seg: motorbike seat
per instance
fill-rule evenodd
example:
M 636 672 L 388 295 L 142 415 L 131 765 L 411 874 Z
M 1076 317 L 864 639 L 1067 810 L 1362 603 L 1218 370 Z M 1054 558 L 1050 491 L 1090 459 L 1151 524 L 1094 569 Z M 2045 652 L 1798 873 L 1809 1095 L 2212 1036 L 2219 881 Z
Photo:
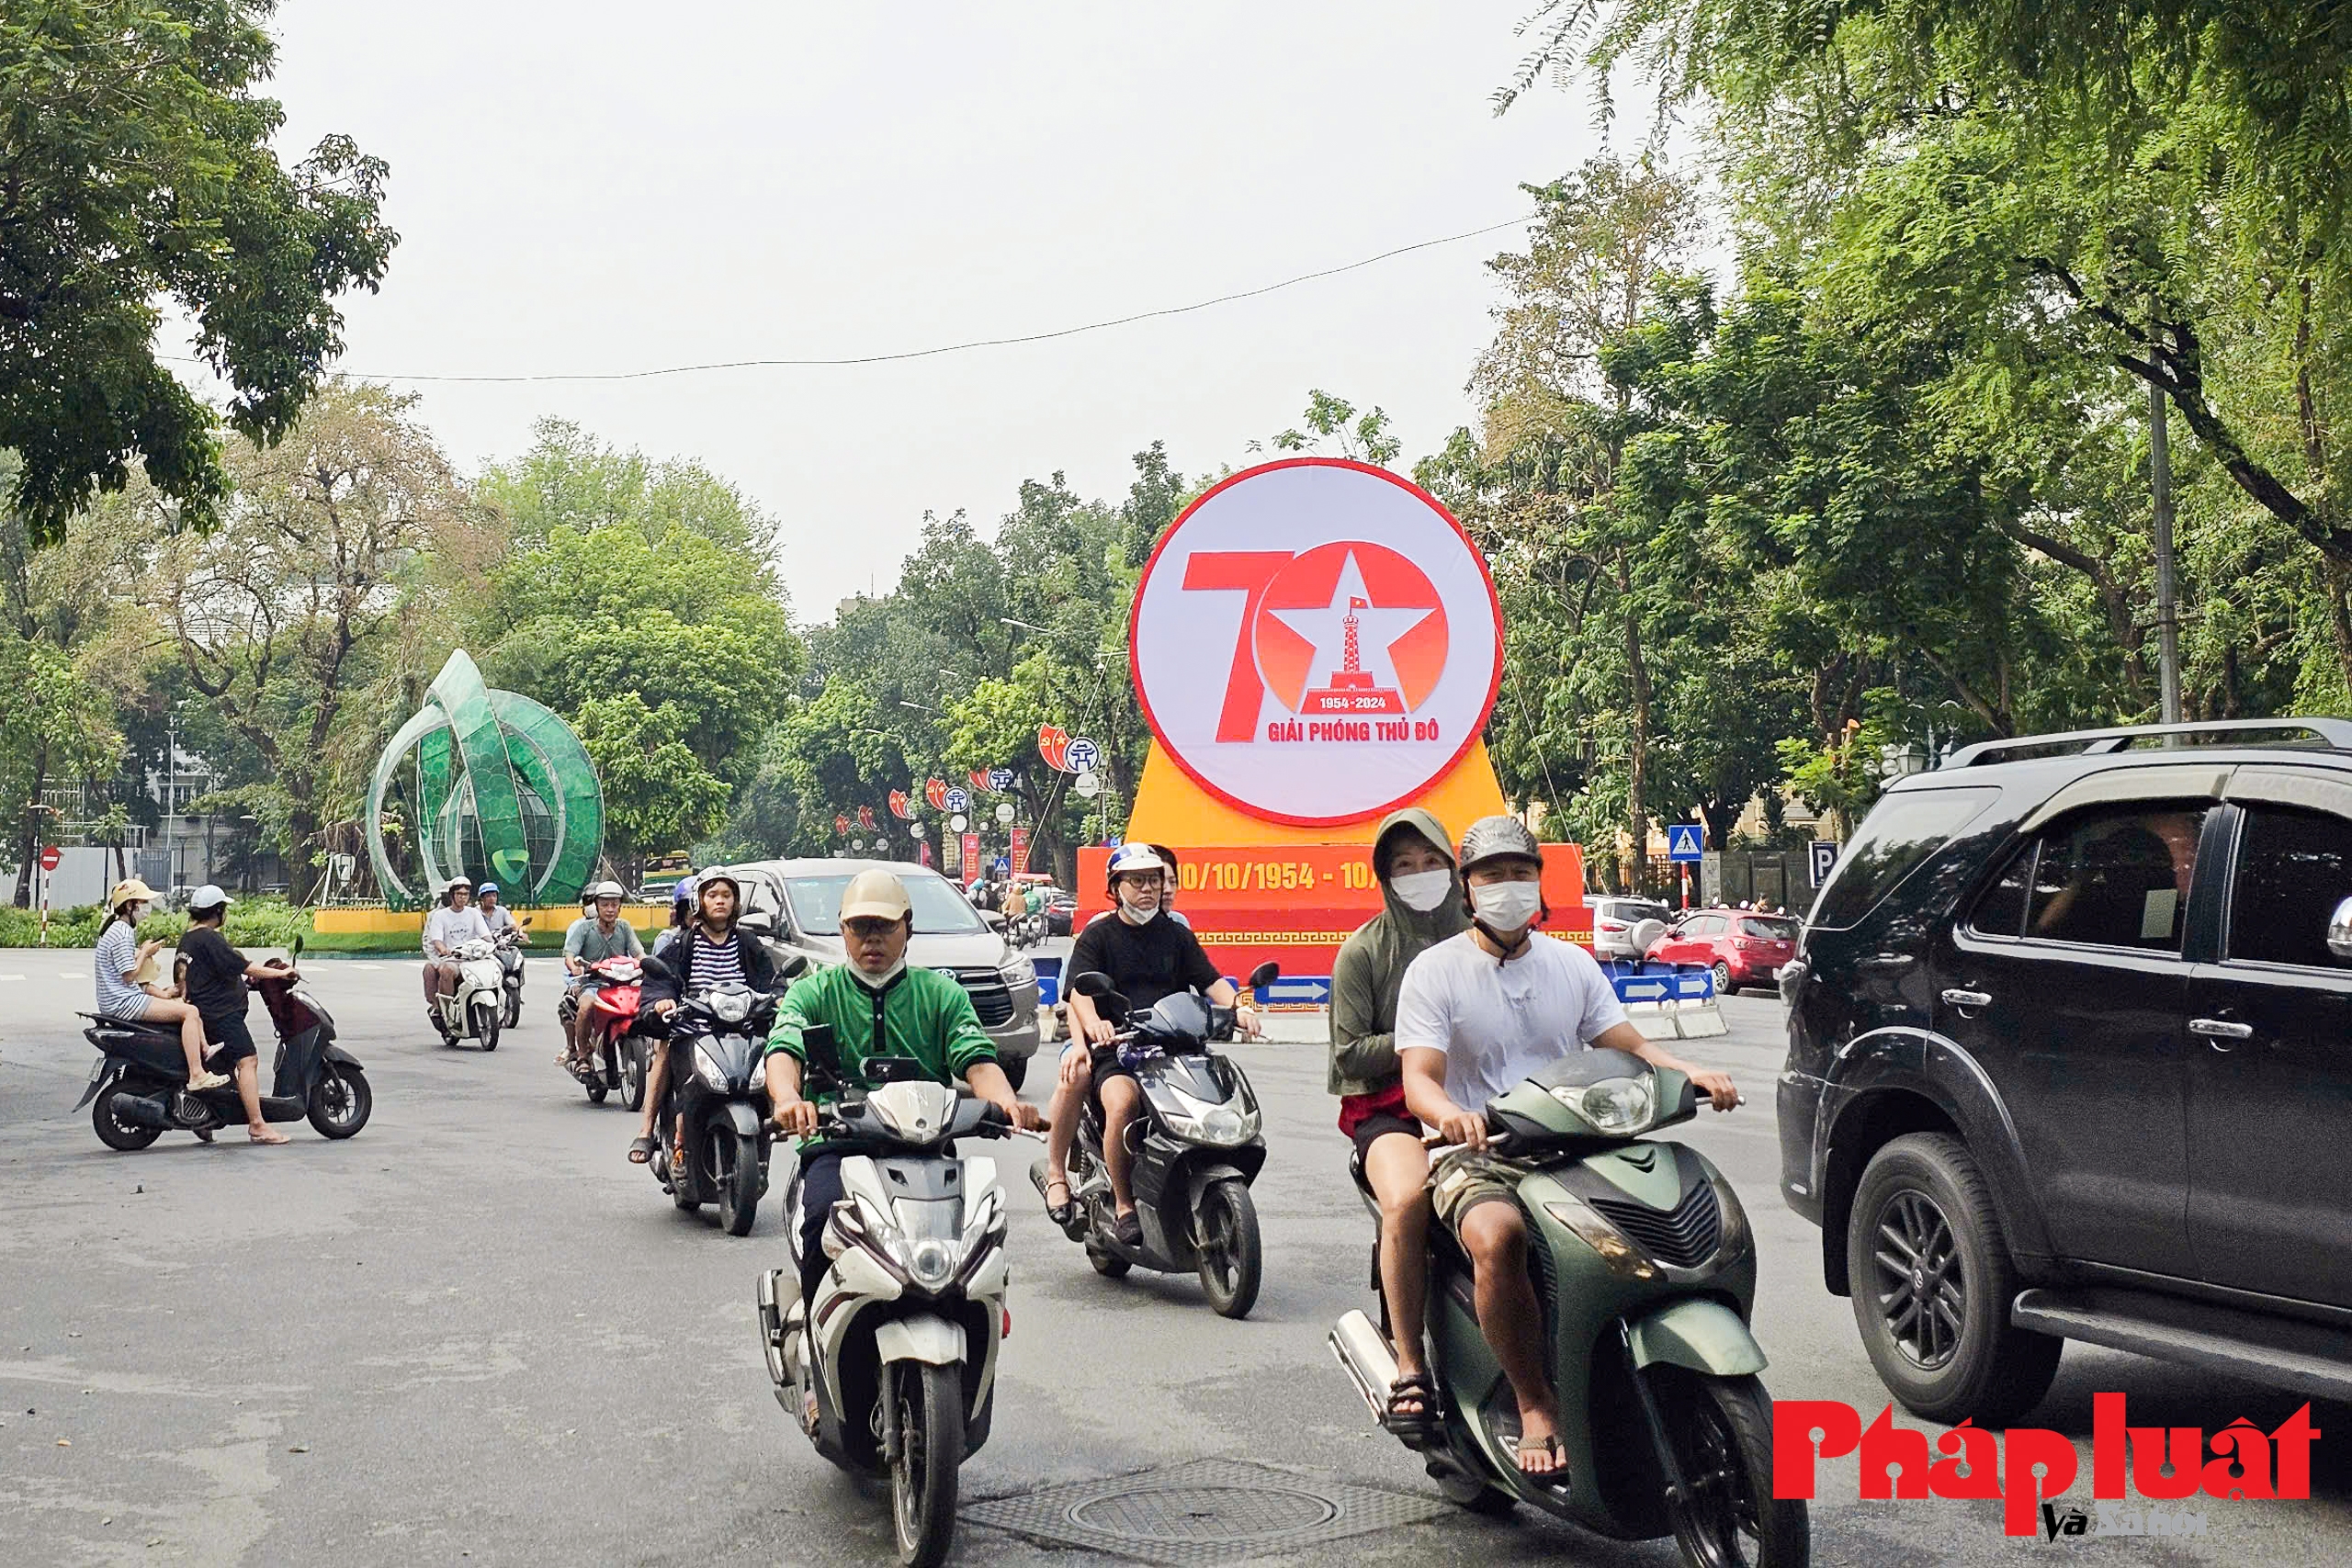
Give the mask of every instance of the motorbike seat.
M 176 1043 L 180 1036 L 180 1025 L 175 1021 L 125 1019 L 98 1013 L 84 1011 L 76 1014 L 91 1021 L 96 1027 L 105 1032 L 128 1035 L 161 1037 Z

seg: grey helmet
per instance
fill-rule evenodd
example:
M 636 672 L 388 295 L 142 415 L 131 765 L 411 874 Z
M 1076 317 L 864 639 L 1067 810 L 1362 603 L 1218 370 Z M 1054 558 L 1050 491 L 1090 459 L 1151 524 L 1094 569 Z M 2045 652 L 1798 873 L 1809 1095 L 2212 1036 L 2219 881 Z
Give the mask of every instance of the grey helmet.
M 1519 818 L 1509 815 L 1496 815 L 1476 819 L 1465 830 L 1459 845 L 1458 870 L 1464 878 L 1480 863 L 1501 859 L 1521 859 L 1542 863 L 1542 850 L 1534 834 Z

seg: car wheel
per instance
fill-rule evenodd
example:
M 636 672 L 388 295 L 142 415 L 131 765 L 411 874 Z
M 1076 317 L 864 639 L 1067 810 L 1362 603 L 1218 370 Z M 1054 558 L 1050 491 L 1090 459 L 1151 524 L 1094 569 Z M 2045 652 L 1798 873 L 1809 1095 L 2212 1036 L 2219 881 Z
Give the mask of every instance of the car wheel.
M 1713 973 L 1715 994 L 1719 997 L 1729 995 L 1733 992 L 1733 976 L 1727 962 L 1719 960 L 1713 964 Z
M 2019 1282 L 1983 1176 L 1962 1140 L 1946 1134 L 1915 1134 L 1893 1140 L 1872 1157 L 1856 1190 L 1848 1225 L 1848 1278 L 1856 1320 L 1868 1355 L 1885 1386 L 1914 1416 L 1947 1425 L 1970 1419 L 1993 1427 L 2020 1416 L 2040 1402 L 2054 1377 L 2064 1341 L 2014 1327 L 2008 1318 Z

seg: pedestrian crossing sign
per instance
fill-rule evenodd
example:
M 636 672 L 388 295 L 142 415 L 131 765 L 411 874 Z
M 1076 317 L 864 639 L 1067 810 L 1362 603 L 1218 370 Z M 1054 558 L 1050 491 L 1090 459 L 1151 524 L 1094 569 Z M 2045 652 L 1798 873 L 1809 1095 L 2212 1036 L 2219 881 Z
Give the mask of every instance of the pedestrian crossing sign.
M 1668 824 L 1668 857 L 1669 862 L 1700 862 L 1703 857 L 1703 826 L 1696 821 Z

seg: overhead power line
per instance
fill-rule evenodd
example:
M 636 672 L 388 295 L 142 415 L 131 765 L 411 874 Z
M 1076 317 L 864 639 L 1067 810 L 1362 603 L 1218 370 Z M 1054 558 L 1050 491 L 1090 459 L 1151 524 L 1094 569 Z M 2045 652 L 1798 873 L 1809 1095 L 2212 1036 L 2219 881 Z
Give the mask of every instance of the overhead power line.
M 352 370 L 344 372 L 360 379 L 415 383 L 500 384 L 628 381 L 726 370 L 771 367 L 841 367 L 904 362 L 985 349 L 1054 341 L 1148 321 L 1175 317 L 1262 296 L 1369 267 L 1401 256 L 1516 227 L 1541 216 L 1531 212 L 1502 222 L 1401 246 L 1359 260 L 1188 304 L 1146 310 L 1102 321 L 1032 333 L 967 341 L 899 352 L 833 357 L 774 357 L 692 364 L 624 371 L 512 374 L 396 374 Z M 201 363 L 183 356 L 165 356 L 186 363 Z

